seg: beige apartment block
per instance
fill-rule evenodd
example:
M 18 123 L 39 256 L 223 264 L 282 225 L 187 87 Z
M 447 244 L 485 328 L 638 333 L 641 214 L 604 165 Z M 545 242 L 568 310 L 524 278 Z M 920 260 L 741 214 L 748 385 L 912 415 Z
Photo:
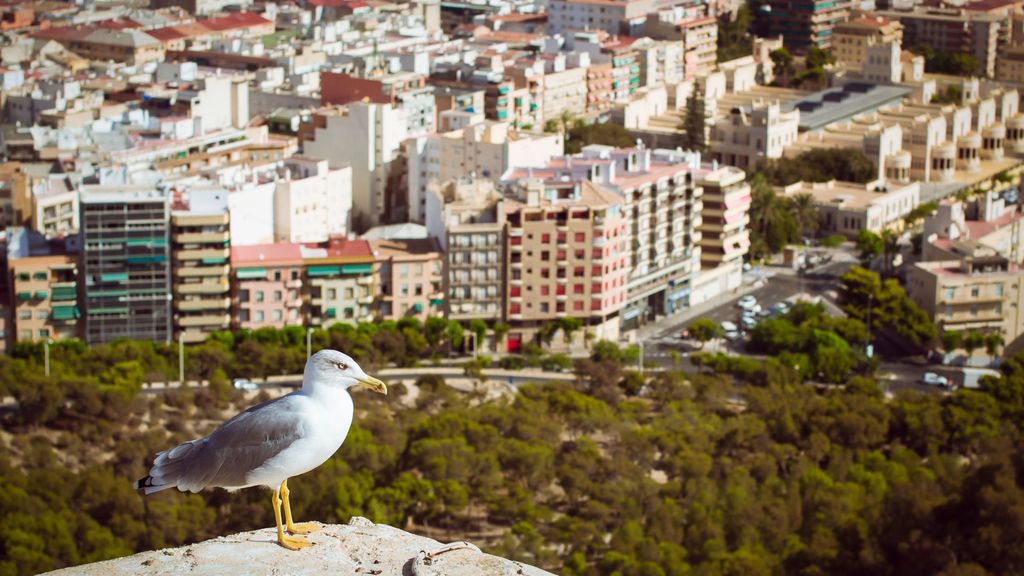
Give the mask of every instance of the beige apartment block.
M 779 102 L 763 102 L 756 102 L 749 109 L 734 107 L 726 118 L 718 119 L 711 129 L 711 148 L 717 161 L 746 170 L 754 169 L 766 160 L 782 158 L 785 147 L 797 140 L 800 110 L 784 112 Z
M 378 293 L 377 276 L 373 273 L 374 258 L 368 241 L 337 238 L 332 240 L 324 247 L 302 248 L 303 262 L 306 268 L 308 304 L 306 308 L 310 325 L 326 327 L 339 322 L 354 324 L 374 321 L 373 309 Z
M 443 291 L 444 279 L 444 256 L 436 239 L 431 238 L 405 240 L 391 239 L 381 239 L 369 240 L 375 260 L 374 264 L 380 288 L 376 308 L 376 317 L 381 320 L 399 320 L 403 318 L 417 318 L 424 321 L 431 316 L 443 316 L 445 300 Z
M 868 47 L 876 45 L 890 43 L 901 44 L 903 35 L 903 25 L 897 20 L 870 14 L 841 23 L 835 25 L 833 32 L 832 51 L 837 61 L 857 69 L 862 69 L 867 61 Z
M 701 271 L 742 262 L 742 258 L 747 254 L 750 245 L 749 210 L 752 200 L 750 187 L 746 180 L 745 172 L 735 167 L 723 166 L 711 170 L 698 172 L 697 183 L 703 190 L 703 209 L 701 213 L 700 234 Z
M 78 305 L 77 266 L 75 257 L 70 255 L 51 255 L 47 256 L 31 256 L 9 260 L 12 326 L 7 330 L 11 342 L 36 342 L 79 337 L 79 319 L 81 315 Z
M 876 12 L 878 16 L 899 21 L 903 27 L 903 45 L 909 48 L 916 46 L 929 46 L 937 51 L 946 51 L 956 54 L 969 54 L 977 60 L 984 74 L 991 77 L 995 74 L 998 44 L 1003 16 L 974 11 L 958 7 L 944 7 L 919 5 L 908 11 L 889 10 Z
M 907 287 L 909 295 L 933 320 L 941 331 L 955 330 L 964 333 L 976 331 L 986 334 L 996 333 L 1002 336 L 1006 352 L 1020 349 L 1024 329 L 1024 271 L 1007 259 L 993 254 L 959 259 L 916 263 L 910 270 Z
M 558 318 L 578 318 L 596 338 L 614 340 L 618 339 L 619 315 L 627 296 L 629 231 L 623 212 L 624 199 L 614 192 L 585 180 L 580 182 L 555 182 L 536 179 L 519 182 L 515 187 L 519 200 L 509 200 L 507 207 L 508 230 L 507 263 L 509 275 L 507 285 L 507 317 L 512 326 L 507 339 L 509 351 L 517 351 L 522 344 L 532 341 L 541 327 Z M 581 343 L 584 335 L 578 334 Z
M 181 210 L 172 210 L 171 221 L 173 306 L 174 339 L 188 343 L 202 342 L 214 331 L 227 330 L 231 326 L 230 217 L 227 207 L 227 191 L 219 189 L 193 190 L 188 193 L 189 204 Z

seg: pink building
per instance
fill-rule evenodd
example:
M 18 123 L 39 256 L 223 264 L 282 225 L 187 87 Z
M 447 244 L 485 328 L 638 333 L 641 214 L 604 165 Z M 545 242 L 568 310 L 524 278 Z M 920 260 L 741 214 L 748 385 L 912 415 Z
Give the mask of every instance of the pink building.
M 269 244 L 233 247 L 231 251 L 232 275 L 232 293 L 234 297 L 233 325 L 238 328 L 253 329 L 268 327 L 282 328 L 286 326 L 304 324 L 302 289 L 304 269 L 302 254 L 303 245 L 295 243 Z
M 392 240 L 383 239 L 370 241 L 374 256 L 376 269 L 379 276 L 380 293 L 378 298 L 377 317 L 383 320 L 398 320 L 405 317 L 416 317 L 423 320 L 430 316 L 440 316 L 444 315 L 443 272 L 443 254 L 435 238 Z

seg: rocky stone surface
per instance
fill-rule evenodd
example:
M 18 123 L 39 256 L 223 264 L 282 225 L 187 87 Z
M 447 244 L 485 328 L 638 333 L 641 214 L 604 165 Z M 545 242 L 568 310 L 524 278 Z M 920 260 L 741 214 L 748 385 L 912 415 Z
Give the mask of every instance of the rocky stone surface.
M 320 530 L 306 536 L 314 545 L 301 551 L 290 551 L 276 545 L 276 529 L 270 528 L 237 534 L 178 548 L 150 551 L 122 558 L 64 569 L 48 574 L 64 576 L 120 576 L 131 575 L 164 576 L 190 575 L 233 576 L 254 574 L 307 575 L 339 574 L 397 576 L 552 576 L 549 572 L 481 552 L 475 545 L 465 542 L 445 544 L 385 525 L 376 525 L 364 518 L 356 517 L 347 525 L 322 525 Z

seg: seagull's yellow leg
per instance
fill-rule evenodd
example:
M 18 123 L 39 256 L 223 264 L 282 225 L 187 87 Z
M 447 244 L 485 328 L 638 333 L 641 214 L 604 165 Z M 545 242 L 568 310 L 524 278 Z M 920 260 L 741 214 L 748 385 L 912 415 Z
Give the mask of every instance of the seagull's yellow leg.
M 278 542 L 281 546 L 291 550 L 300 550 L 311 545 L 308 541 L 300 537 L 286 535 L 282 524 L 281 515 L 281 507 L 282 501 L 278 490 L 272 493 L 272 500 L 278 537 Z
M 285 524 L 287 531 L 293 534 L 306 534 L 319 530 L 319 526 L 312 523 L 303 523 L 297 524 L 293 523 L 292 514 L 290 509 L 289 492 L 287 485 L 287 479 L 281 484 L 280 492 L 283 499 Z

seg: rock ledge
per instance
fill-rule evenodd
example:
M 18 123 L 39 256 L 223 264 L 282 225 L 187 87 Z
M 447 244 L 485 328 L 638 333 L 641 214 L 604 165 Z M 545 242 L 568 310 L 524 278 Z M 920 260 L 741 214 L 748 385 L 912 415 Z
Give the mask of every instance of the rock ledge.
M 347 525 L 322 525 L 320 530 L 307 536 L 314 545 L 302 551 L 288 551 L 276 544 L 276 530 L 271 528 L 236 534 L 178 548 L 151 551 L 112 560 L 73 567 L 49 573 L 62 576 L 111 576 L 144 575 L 148 576 L 272 574 L 301 575 L 339 574 L 395 576 L 514 576 L 553 576 L 549 572 L 481 552 L 476 546 L 467 542 L 445 544 L 385 525 L 376 525 L 364 518 L 356 517 Z

